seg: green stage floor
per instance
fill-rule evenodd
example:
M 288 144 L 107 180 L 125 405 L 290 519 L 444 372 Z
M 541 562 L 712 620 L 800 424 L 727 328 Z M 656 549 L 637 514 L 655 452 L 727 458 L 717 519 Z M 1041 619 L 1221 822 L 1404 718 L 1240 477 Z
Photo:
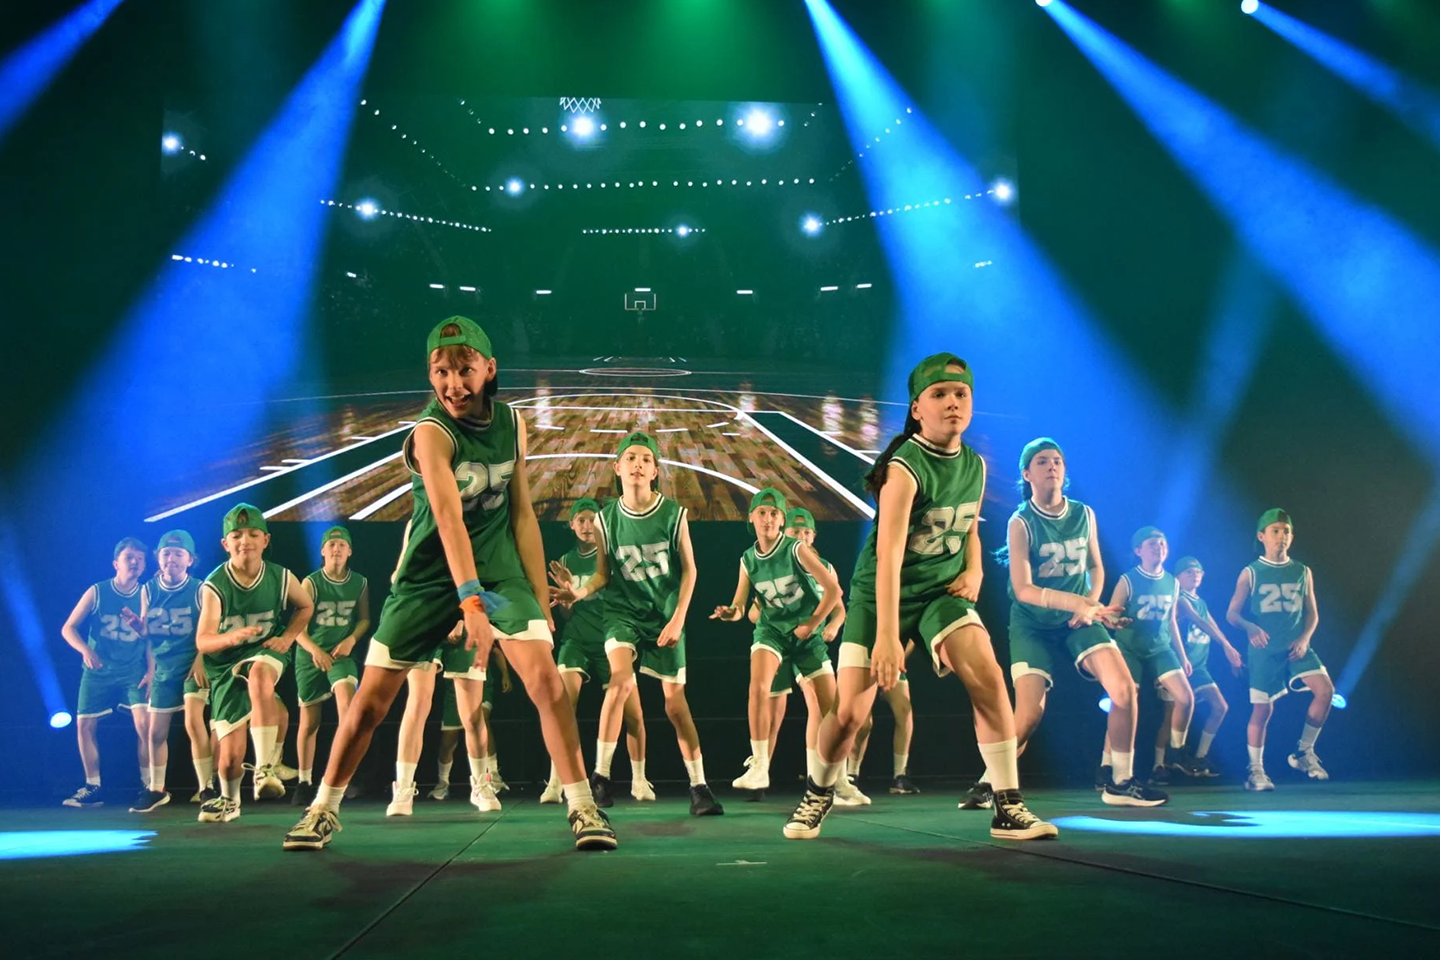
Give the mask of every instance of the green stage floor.
M 1088 790 L 1034 790 L 1031 807 L 1051 820 L 1084 816 L 1094 826 L 1162 824 L 1184 835 L 1122 834 L 1065 825 L 1057 842 L 1017 844 L 989 839 L 988 814 L 955 809 L 958 785 L 892 799 L 877 784 L 874 806 L 834 811 L 819 842 L 785 841 L 779 832 L 796 796 L 749 803 L 725 790 L 726 817 L 692 820 L 675 786 L 654 805 L 619 799 L 611 812 L 622 846 L 608 855 L 574 853 L 562 809 L 509 793 L 500 814 L 479 815 L 461 799 L 417 802 L 413 819 L 386 819 L 376 800 L 345 805 L 342 834 L 322 853 L 283 853 L 279 840 L 298 812 L 287 805 L 251 803 L 234 824 L 197 824 L 194 806 L 177 802 L 147 816 L 129 815 L 119 804 L 99 810 L 25 809 L 0 811 L 0 856 L 37 831 L 155 831 L 124 852 L 0 859 L 0 949 L 5 957 L 349 958 L 503 956 L 674 957 L 1062 957 L 1112 955 L 1224 957 L 1223 951 L 1296 957 L 1440 948 L 1440 918 L 1434 899 L 1440 866 L 1440 794 L 1435 783 L 1313 784 L 1287 780 L 1271 795 L 1247 795 L 1234 786 L 1177 788 L 1171 806 L 1145 811 L 1106 807 Z

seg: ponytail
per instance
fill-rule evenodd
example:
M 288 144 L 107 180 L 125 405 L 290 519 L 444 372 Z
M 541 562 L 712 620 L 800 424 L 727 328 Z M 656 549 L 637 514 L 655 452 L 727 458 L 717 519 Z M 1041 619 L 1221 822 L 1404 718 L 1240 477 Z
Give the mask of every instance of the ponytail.
M 881 453 L 864 477 L 864 487 L 875 499 L 878 505 L 880 494 L 888 476 L 888 466 L 895 453 L 902 444 L 919 432 L 920 424 L 912 415 L 907 414 L 901 433 L 892 438 L 888 445 Z

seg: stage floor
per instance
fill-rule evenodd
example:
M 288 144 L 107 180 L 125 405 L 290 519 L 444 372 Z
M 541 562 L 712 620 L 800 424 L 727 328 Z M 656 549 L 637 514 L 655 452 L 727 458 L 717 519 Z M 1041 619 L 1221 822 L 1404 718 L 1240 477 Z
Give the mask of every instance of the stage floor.
M 622 844 L 613 854 L 573 853 L 562 809 L 509 793 L 502 813 L 479 815 L 459 798 L 441 804 L 418 798 L 413 819 L 386 819 L 376 800 L 345 805 L 342 832 L 323 853 L 283 853 L 279 839 L 298 813 L 287 804 L 246 804 L 241 820 L 225 825 L 198 824 L 193 805 L 177 802 L 143 818 L 116 805 L 93 811 L 30 808 L 0 812 L 0 938 L 8 957 L 136 956 L 273 957 L 589 956 L 768 957 L 1219 956 L 1238 950 L 1275 957 L 1364 955 L 1440 945 L 1433 894 L 1440 855 L 1440 783 L 1287 784 L 1271 795 L 1244 794 L 1235 786 L 1178 788 L 1171 806 L 1145 811 L 1106 807 L 1088 790 L 1035 790 L 1030 805 L 1063 828 L 1057 842 L 1014 844 L 990 839 L 987 813 L 956 810 L 957 785 L 924 784 L 921 797 L 889 797 L 876 782 L 874 806 L 834 811 L 819 842 L 785 841 L 779 831 L 795 797 L 779 792 L 755 804 L 724 790 L 725 817 L 690 819 L 678 785 L 662 786 L 660 803 L 639 806 L 623 794 L 611 812 Z M 100 831 L 152 832 L 121 852 L 38 856 L 33 831 L 63 831 L 67 843 L 103 842 Z

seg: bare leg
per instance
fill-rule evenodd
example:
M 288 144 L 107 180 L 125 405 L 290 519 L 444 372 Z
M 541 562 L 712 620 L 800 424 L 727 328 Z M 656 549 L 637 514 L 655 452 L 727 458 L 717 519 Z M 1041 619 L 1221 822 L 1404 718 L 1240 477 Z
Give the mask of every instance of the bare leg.
M 780 658 L 768 648 L 761 647 L 752 651 L 750 661 L 750 678 L 747 709 L 751 741 L 768 741 L 771 724 L 769 699 L 770 687 L 780 666 Z
M 634 669 L 635 653 L 631 648 L 621 647 L 607 652 L 611 673 L 611 683 L 606 687 L 600 715 L 598 739 L 604 743 L 617 743 L 622 725 L 624 704 L 636 690 Z
M 83 769 L 87 781 L 98 782 L 100 775 L 100 759 L 96 735 L 99 717 L 81 717 L 76 720 L 77 741 Z
M 667 716 L 675 729 L 682 758 L 688 761 L 698 760 L 702 756 L 699 737 L 689 708 L 684 685 L 662 681 Z
M 895 718 L 895 727 L 892 738 L 892 750 L 894 754 L 908 756 L 913 738 L 913 708 L 908 681 L 895 687 L 884 695 Z
M 503 652 L 520 678 L 539 713 L 543 737 L 552 761 L 564 784 L 576 783 L 587 780 L 574 710 L 548 644 L 519 640 L 500 640 Z M 617 736 L 621 715 L 618 709 L 614 718 Z
M 1083 668 L 1099 680 L 1112 704 L 1107 723 L 1107 741 L 1112 751 L 1119 751 L 1133 755 L 1137 720 L 1138 691 L 1118 648 L 1106 646 L 1093 651 L 1081 661 Z
M 768 743 L 769 754 L 773 757 L 780 729 L 783 724 L 788 703 L 789 693 L 787 689 L 787 692 L 774 696 L 769 697 L 769 709 L 770 719 Z
M 318 730 L 322 717 L 322 704 L 300 704 L 300 719 L 297 735 L 297 757 L 303 780 L 305 771 L 313 771 Z
M 150 777 L 149 770 L 153 763 L 151 756 L 151 748 L 149 732 L 150 712 L 145 705 L 136 705 L 129 710 L 137 741 L 137 763 L 142 775 L 141 777 L 144 787 L 148 790 Z
M 835 766 L 835 775 L 840 774 L 839 763 L 850 754 L 857 733 L 866 718 L 870 715 L 877 686 L 869 668 L 842 667 L 837 678 L 838 695 L 835 710 L 825 715 L 817 734 L 817 753 L 821 763 Z M 820 783 L 822 787 L 833 786 L 833 778 L 830 783 Z
M 801 684 L 802 695 L 806 702 L 807 714 L 805 741 L 807 750 L 814 751 L 817 747 L 819 728 L 824 716 L 834 709 L 835 699 L 833 695 L 828 706 L 822 709 L 814 688 L 814 680 L 810 682 Z M 831 689 L 835 691 L 835 678 L 833 674 L 825 674 L 831 678 Z
M 418 764 L 423 748 L 424 726 L 432 708 L 434 692 L 439 672 L 439 668 L 427 670 L 411 669 L 406 677 L 407 699 L 402 715 L 397 742 L 397 763 Z M 363 685 L 354 698 L 358 701 L 363 690 Z M 332 744 L 332 754 L 336 748 Z
M 1037 674 L 1026 674 L 1014 679 L 1015 697 L 1015 719 L 1017 734 L 1018 750 L 1022 755 L 1044 715 L 1048 689 L 1045 677 Z
M 349 710 L 339 725 L 328 759 L 323 784 L 333 788 L 343 788 L 348 785 L 369 747 L 375 729 L 384 718 L 405 682 L 406 674 L 414 671 L 365 666 L 363 677 Z
M 1335 690 L 1331 678 L 1325 674 L 1314 674 L 1303 677 L 1302 681 L 1312 694 L 1312 700 L 1307 709 L 1306 721 L 1312 726 L 1319 727 L 1324 725 L 1332 708 Z
M 645 761 L 647 754 L 647 737 L 642 707 L 637 688 L 632 688 L 630 696 L 624 702 L 624 716 L 627 735 L 627 748 L 632 764 Z
M 1171 697 L 1170 710 L 1166 713 L 1170 721 L 1168 732 L 1168 744 L 1177 748 L 1184 745 L 1194 711 L 1194 695 L 1188 680 L 1181 671 L 1164 677 L 1161 681 L 1161 685 Z M 1157 741 L 1157 748 L 1161 746 Z

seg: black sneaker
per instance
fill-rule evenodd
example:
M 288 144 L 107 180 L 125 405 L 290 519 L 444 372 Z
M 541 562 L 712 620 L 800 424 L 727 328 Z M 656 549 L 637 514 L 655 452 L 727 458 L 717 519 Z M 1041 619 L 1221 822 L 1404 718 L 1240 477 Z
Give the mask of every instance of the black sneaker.
M 1095 779 L 1095 791 L 1103 793 L 1113 782 L 1113 767 L 1109 765 L 1102 765 L 1097 768 Z
M 1188 778 L 1197 778 L 1203 776 L 1195 759 L 1179 750 L 1172 749 L 1167 752 L 1167 765 L 1173 770 Z
M 1153 768 L 1148 781 L 1150 786 L 1164 787 L 1170 784 L 1170 775 L 1169 768 L 1164 765 L 1158 765 Z
M 318 789 L 315 784 L 297 781 L 291 792 L 290 801 L 291 805 L 308 808 L 315 800 Z
M 807 777 L 805 794 L 783 829 L 783 835 L 788 839 L 816 839 L 820 834 L 823 821 L 833 805 L 834 799 L 834 789 L 821 787 Z
M 1211 758 L 1207 756 L 1192 758 L 1189 762 L 1190 775 L 1197 778 L 1217 778 L 1221 776 L 1220 771 Z
M 1124 783 L 1117 785 L 1113 784 L 1107 785 L 1102 795 L 1102 801 L 1109 805 L 1148 807 L 1159 806 L 1169 801 L 1169 795 L 1164 791 L 1142 784 L 1138 778 L 1132 777 Z
M 191 801 L 193 803 L 203 804 L 220 796 L 218 791 L 214 786 L 207 785 L 192 796 Z
M 1021 792 L 1017 789 L 997 792 L 994 797 L 994 812 L 990 832 L 993 838 L 1016 840 L 1053 839 L 1058 835 L 1058 828 L 1034 815 L 1025 805 Z
M 893 778 L 889 788 L 890 794 L 905 795 L 917 795 L 921 792 L 904 773 Z
M 141 791 L 134 805 L 129 808 L 130 813 L 148 813 L 170 802 L 171 798 L 169 792 L 146 789 Z
M 610 778 L 594 772 L 591 776 L 591 788 L 594 801 L 597 807 L 606 808 L 613 806 L 613 796 Z
M 283 850 L 321 850 L 330 843 L 334 833 L 341 829 L 337 815 L 327 810 L 312 806 L 305 813 L 297 824 L 285 835 L 282 845 Z
M 62 802 L 64 806 L 75 808 L 96 808 L 104 805 L 104 795 L 100 786 L 85 784 L 73 795 Z
M 690 810 L 691 816 L 714 816 L 723 815 L 724 811 L 723 807 L 713 796 L 708 784 L 703 783 L 689 787 L 691 800 Z
M 766 790 L 753 790 L 751 791 L 746 791 L 745 800 L 748 802 L 760 802 L 766 799 Z
M 569 812 L 568 818 L 575 840 L 575 849 L 580 850 L 614 850 L 619 843 L 606 815 L 593 804 Z
M 958 808 L 967 810 L 990 809 L 993 804 L 993 794 L 990 783 L 983 781 L 977 781 L 968 791 L 964 798 L 958 803 Z

